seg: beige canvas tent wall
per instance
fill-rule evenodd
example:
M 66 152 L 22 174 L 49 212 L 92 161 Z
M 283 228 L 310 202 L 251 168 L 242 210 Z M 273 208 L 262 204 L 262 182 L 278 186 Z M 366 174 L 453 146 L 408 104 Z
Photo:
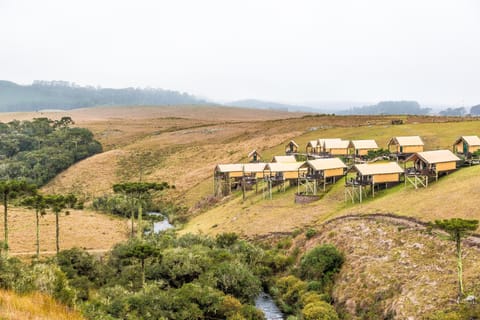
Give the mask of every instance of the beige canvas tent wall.
M 400 154 L 407 154 L 419 152 L 422 152 L 424 148 L 424 143 L 422 139 L 418 136 L 397 136 L 399 137 L 394 137 L 390 139 L 387 146 L 388 150 L 393 153 Z
M 461 154 L 466 155 L 466 154 L 475 152 L 480 149 L 480 138 L 477 136 L 460 136 L 455 142 L 453 146 L 454 152 L 458 154 Z
M 448 150 L 437 150 L 433 151 L 427 151 L 416 153 L 406 159 L 407 163 L 413 164 L 413 169 L 418 172 L 424 175 L 435 176 L 438 178 L 438 175 L 442 173 L 447 173 L 451 171 L 456 170 L 456 164 L 460 159 L 454 154 Z
M 301 176 L 306 174 L 307 170 L 305 169 L 300 169 L 304 162 L 291 162 L 281 163 L 275 162 L 273 163 L 269 163 L 264 166 L 264 175 L 267 176 L 278 179 L 288 180 L 297 179 Z
M 313 141 L 309 141 L 306 146 L 306 153 L 309 154 L 316 154 L 320 153 L 321 149 L 319 146 L 318 141 L 316 140 L 311 140 Z
M 348 155 L 349 151 L 349 141 L 345 140 L 326 140 L 324 143 L 324 152 L 328 153 L 333 156 L 344 156 Z
M 299 147 L 297 143 L 294 141 L 292 140 L 288 142 L 285 147 L 285 152 L 287 155 L 290 154 L 294 153 L 298 153 L 298 149 Z
M 339 177 L 343 176 L 347 167 L 339 158 L 327 158 L 323 159 L 309 160 L 302 165 L 301 168 L 307 168 L 307 177 L 312 178 L 318 179 L 322 179 L 332 177 Z
M 321 138 L 323 139 L 318 139 L 318 146 L 320 150 L 320 152 L 326 152 L 325 148 L 325 144 L 326 142 L 328 143 L 334 141 L 340 141 L 343 139 L 337 138 Z
M 358 164 L 353 166 L 352 170 L 357 173 L 357 181 L 363 184 L 395 183 L 400 181 L 401 174 L 405 171 L 395 162 L 389 162 L 387 163 Z
M 245 164 L 219 164 L 215 167 L 214 172 L 214 193 L 216 196 L 227 195 L 231 192 L 232 188 L 236 188 L 240 184 L 242 180 L 247 180 L 256 183 L 256 180 L 264 177 L 264 170 L 266 163 L 249 163 Z
M 261 156 L 259 152 L 257 150 L 253 150 L 248 154 L 248 158 L 250 162 L 260 162 L 261 160 Z
M 364 156 L 368 154 L 368 151 L 373 151 L 378 149 L 378 146 L 375 140 L 352 140 L 349 145 L 349 147 L 351 150 L 351 154 L 355 156 Z

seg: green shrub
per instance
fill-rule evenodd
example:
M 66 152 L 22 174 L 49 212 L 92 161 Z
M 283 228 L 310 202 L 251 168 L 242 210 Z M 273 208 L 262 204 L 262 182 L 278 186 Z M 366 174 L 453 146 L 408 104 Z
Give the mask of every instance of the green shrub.
M 326 244 L 326 245 L 318 246 L 306 253 L 302 258 L 300 264 L 300 274 L 303 279 L 320 281 L 325 286 L 340 269 L 344 261 L 344 257 L 342 253 L 337 250 L 335 246 Z
M 235 262 L 231 263 L 227 262 L 223 262 L 216 267 L 211 275 L 215 287 L 222 291 L 226 294 L 230 294 L 244 302 L 251 302 L 261 291 L 261 283 L 252 273 L 249 269 L 242 264 Z
M 321 301 L 311 303 L 307 304 L 302 310 L 302 315 L 305 320 L 316 320 L 320 319 L 325 320 L 337 320 L 339 319 L 338 315 L 333 307 L 329 304 L 325 302 Z
M 313 237 L 317 234 L 317 230 L 312 228 L 310 228 L 306 231 L 305 235 L 307 239 L 311 239 Z
M 238 235 L 234 233 L 223 233 L 216 236 L 216 243 L 218 247 L 224 248 L 232 246 L 238 239 Z
M 292 275 L 288 275 L 290 276 L 283 277 L 277 280 L 276 285 L 279 291 L 280 295 L 280 299 L 286 304 L 291 306 L 295 306 L 299 305 L 301 295 L 305 292 L 306 288 L 306 283 L 300 279 Z

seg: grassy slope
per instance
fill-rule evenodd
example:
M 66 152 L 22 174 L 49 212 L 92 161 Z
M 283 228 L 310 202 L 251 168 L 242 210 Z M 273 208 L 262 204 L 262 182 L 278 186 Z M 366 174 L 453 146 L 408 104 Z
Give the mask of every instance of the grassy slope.
M 362 311 L 371 310 L 386 314 L 390 312 L 395 314 L 395 319 L 421 319 L 429 313 L 454 307 L 457 305 L 455 300 L 458 288 L 456 267 L 455 246 L 453 242 L 441 238 L 440 236 L 428 233 L 416 227 L 407 227 L 381 221 L 357 220 L 343 220 L 320 227 L 317 236 L 305 242 L 304 235 L 296 239 L 307 250 L 321 243 L 332 243 L 345 253 L 346 261 L 338 277 L 333 294 L 337 307 L 342 307 L 351 315 L 360 315 Z M 466 294 L 480 295 L 480 277 L 478 273 L 480 266 L 480 250 L 470 247 L 464 246 L 464 281 Z
M 320 201 L 312 204 L 300 206 L 293 204 L 293 194 L 296 189 L 283 194 L 278 194 L 276 199 L 260 201 L 261 197 L 250 192 L 244 204 L 239 197 L 198 216 L 188 223 L 182 232 L 204 232 L 213 234 L 226 231 L 234 231 L 243 233 L 247 236 L 253 236 L 275 232 L 288 232 L 343 214 L 361 212 L 391 212 L 413 216 L 426 220 L 451 217 L 480 218 L 480 213 L 473 209 L 480 207 L 480 198 L 472 196 L 478 189 L 480 182 L 480 167 L 464 168 L 423 190 L 415 190 L 411 187 L 399 186 L 361 204 L 352 205 L 344 203 L 344 194 L 343 181 L 338 182 Z M 478 134 L 479 122 L 424 123 L 414 123 L 398 126 L 383 124 L 372 126 L 346 127 L 334 128 L 309 132 L 294 139 L 302 146 L 310 140 L 322 137 L 339 137 L 345 139 L 361 139 L 374 138 L 380 146 L 386 148 L 389 139 L 394 136 L 409 135 L 419 135 L 424 138 L 427 150 L 439 148 L 451 148 L 452 141 L 459 135 Z M 283 144 L 262 152 L 265 157 L 282 154 Z
M 79 313 L 69 310 L 64 306 L 60 305 L 48 296 L 37 293 L 30 294 L 23 296 L 18 295 L 9 291 L 0 290 L 0 319 L 31 320 L 29 319 L 42 320 L 52 319 L 65 320 L 79 320 L 84 319 Z

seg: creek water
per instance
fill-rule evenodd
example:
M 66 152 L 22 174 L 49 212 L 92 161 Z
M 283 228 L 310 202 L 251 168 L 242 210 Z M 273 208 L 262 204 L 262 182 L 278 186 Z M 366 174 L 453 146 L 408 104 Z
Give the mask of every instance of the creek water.
M 164 219 L 161 221 L 157 221 L 153 223 L 153 232 L 156 233 L 170 229 L 174 227 L 173 225 L 169 223 L 168 218 L 164 215 L 158 212 L 148 212 L 147 215 L 154 216 L 162 216 Z
M 272 297 L 268 294 L 264 292 L 263 292 L 259 294 L 255 300 L 255 307 L 262 311 L 265 315 L 265 319 L 268 320 L 281 320 L 285 319 L 283 314 L 277 306 L 274 301 Z

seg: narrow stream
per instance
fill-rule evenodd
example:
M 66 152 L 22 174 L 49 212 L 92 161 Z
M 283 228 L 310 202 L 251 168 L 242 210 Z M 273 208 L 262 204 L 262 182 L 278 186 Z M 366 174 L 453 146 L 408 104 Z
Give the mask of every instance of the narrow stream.
M 264 292 L 263 292 L 259 294 L 259 295 L 255 300 L 255 307 L 264 312 L 266 320 L 283 320 L 284 318 L 283 314 L 277 306 L 274 301 L 272 297 L 268 294 Z
M 158 212 L 148 212 L 147 215 L 154 216 L 161 216 L 165 219 L 161 221 L 157 221 L 153 223 L 153 232 L 156 233 L 170 229 L 174 227 L 173 225 L 169 223 L 168 218 L 162 214 Z

